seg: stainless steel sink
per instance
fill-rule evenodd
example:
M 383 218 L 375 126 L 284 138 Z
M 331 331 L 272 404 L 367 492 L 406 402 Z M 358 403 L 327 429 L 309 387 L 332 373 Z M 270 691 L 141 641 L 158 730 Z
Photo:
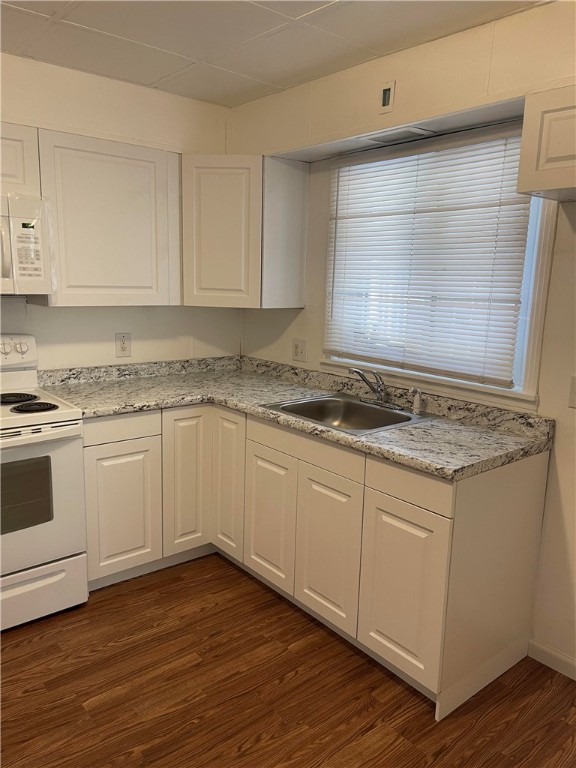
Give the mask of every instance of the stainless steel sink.
M 269 404 L 262 406 L 272 410 L 291 415 L 319 424 L 353 434 L 363 434 L 374 431 L 410 424 L 429 417 L 415 414 L 393 407 L 388 407 L 384 404 L 372 403 L 344 394 L 335 394 L 323 396 Z

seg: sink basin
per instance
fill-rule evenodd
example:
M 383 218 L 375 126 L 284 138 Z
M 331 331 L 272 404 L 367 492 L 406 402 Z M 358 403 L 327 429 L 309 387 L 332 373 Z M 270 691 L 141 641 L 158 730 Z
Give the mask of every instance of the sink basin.
M 413 423 L 427 417 L 375 403 L 367 402 L 351 396 L 342 394 L 329 395 L 270 404 L 263 406 L 275 411 L 292 415 L 319 424 L 353 434 L 364 434 L 370 432 Z

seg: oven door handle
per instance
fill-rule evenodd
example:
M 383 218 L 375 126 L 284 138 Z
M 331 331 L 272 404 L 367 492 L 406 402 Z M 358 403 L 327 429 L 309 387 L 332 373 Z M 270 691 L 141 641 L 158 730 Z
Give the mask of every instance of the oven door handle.
M 21 447 L 44 442 L 81 437 L 83 433 L 83 425 L 81 420 L 79 421 L 61 423 L 57 423 L 19 428 L 7 429 L 2 432 L 0 442 L 0 448 L 5 449 L 11 447 Z

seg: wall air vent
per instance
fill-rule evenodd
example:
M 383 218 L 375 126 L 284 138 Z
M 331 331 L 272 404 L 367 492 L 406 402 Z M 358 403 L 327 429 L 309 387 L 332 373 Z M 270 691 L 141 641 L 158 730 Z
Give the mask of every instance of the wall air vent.
M 384 131 L 377 134 L 363 137 L 368 141 L 372 142 L 380 146 L 386 146 L 399 143 L 402 143 L 435 135 L 434 131 L 417 127 L 405 126 Z

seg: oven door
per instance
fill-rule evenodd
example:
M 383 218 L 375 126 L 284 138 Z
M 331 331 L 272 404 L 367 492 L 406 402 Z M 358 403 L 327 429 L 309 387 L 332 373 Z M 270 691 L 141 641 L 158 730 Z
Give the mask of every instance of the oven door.
M 69 438 L 4 449 L 0 455 L 2 492 L 0 517 L 1 529 L 0 543 L 2 576 L 86 551 L 86 537 L 82 437 L 77 436 Z

